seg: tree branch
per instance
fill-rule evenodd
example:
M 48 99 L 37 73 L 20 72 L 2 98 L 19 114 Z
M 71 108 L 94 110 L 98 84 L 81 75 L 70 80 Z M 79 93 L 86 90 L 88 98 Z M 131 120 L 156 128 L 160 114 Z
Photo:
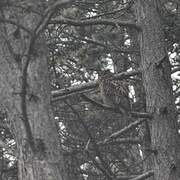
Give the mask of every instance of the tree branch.
M 75 26 L 83 26 L 100 25 L 109 25 L 117 27 L 118 26 L 133 28 L 134 28 L 139 31 L 141 31 L 141 27 L 135 23 L 131 21 L 122 21 L 111 19 L 97 19 L 83 20 L 77 21 L 79 20 L 74 20 L 66 18 L 65 18 L 59 17 L 61 18 L 56 18 L 51 21 L 50 20 L 50 24 L 65 24 Z
M 103 43 L 103 42 L 95 40 L 88 38 L 84 38 L 76 36 L 74 36 L 72 37 L 78 40 L 85 41 L 85 42 L 93 44 L 97 46 L 103 47 L 102 51 L 106 51 L 105 50 L 109 52 L 115 52 L 129 54 L 131 54 L 138 53 L 139 55 L 140 51 L 136 49 L 128 49 L 116 47 L 114 48 L 115 47 L 110 47 L 106 44 Z
M 29 64 L 31 60 L 31 55 L 34 43 L 35 43 L 36 37 L 37 36 L 32 36 L 34 37 L 31 37 L 29 44 L 26 50 L 25 54 L 22 58 L 22 62 L 24 62 L 24 67 L 22 69 L 22 76 L 21 93 L 21 102 L 22 118 L 22 122 L 23 122 L 26 133 L 27 138 L 29 145 L 30 143 L 31 150 L 35 153 L 36 150 L 34 138 L 31 127 L 28 116 L 27 107 L 27 101 L 26 97 L 27 93 L 27 89 L 28 83 L 27 84 L 28 68 Z
M 130 179 L 133 180 L 143 180 L 150 177 L 154 175 L 154 172 L 153 171 L 149 171 L 145 173 L 136 177 L 137 178 Z
M 58 1 L 56 2 L 47 9 L 45 13 L 45 17 L 44 15 L 43 17 L 37 26 L 35 30 L 37 36 L 45 29 L 51 19 L 58 9 L 59 8 L 64 6 L 70 3 L 73 0 L 61 0 L 63 1 Z
M 98 81 L 94 81 L 96 82 L 91 82 L 78 85 L 63 89 L 57 90 L 51 92 L 53 99 L 52 101 L 54 102 L 67 97 L 67 96 L 77 94 L 77 93 L 81 93 L 88 90 L 96 88 L 98 85 Z M 123 72 L 118 74 L 114 76 L 114 79 L 119 79 L 128 78 L 128 77 L 136 75 L 140 73 L 140 70 L 134 71 L 135 70 L 128 72 Z
M 103 146 L 106 145 L 112 145 L 119 144 L 117 145 L 122 144 L 133 144 L 138 145 L 136 144 L 140 144 L 143 142 L 138 138 L 119 138 L 111 142 L 100 142 L 96 144 Z
M 132 129 L 136 128 L 137 126 L 141 124 L 145 121 L 147 120 L 145 119 L 140 119 L 142 120 L 138 120 L 132 123 L 120 130 L 112 134 L 104 140 L 103 144 L 104 142 L 104 144 L 112 140 L 113 139 L 117 138 L 122 135 L 128 132 Z

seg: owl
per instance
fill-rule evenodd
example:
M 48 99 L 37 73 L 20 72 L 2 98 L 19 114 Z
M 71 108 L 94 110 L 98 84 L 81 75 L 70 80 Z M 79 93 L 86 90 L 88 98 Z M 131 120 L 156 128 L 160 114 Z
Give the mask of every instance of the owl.
M 124 114 L 128 114 L 129 113 L 131 109 L 131 105 L 129 97 L 129 87 L 128 89 L 129 84 L 123 80 L 114 80 L 113 75 L 109 70 L 102 71 L 104 72 L 99 73 L 99 79 L 98 77 L 100 93 L 104 104 L 108 106 L 112 107 L 118 110 Z

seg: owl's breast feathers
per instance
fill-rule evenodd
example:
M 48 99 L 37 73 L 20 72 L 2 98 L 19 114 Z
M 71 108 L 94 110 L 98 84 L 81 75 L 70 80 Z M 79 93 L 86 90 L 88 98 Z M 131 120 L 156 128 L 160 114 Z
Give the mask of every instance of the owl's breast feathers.
M 116 108 L 122 108 L 126 111 L 130 111 L 131 108 L 129 96 L 129 87 L 128 89 L 129 84 L 126 82 L 122 80 L 115 80 L 112 78 L 107 78 L 105 79 L 101 79 L 99 83 L 100 91 L 102 98 L 105 104 L 112 106 L 114 106 Z
M 118 80 L 108 79 L 104 79 L 106 80 L 102 80 L 99 84 L 100 88 L 102 86 L 103 89 L 105 94 L 109 96 L 123 96 L 128 97 L 129 92 L 128 83 L 124 81 Z

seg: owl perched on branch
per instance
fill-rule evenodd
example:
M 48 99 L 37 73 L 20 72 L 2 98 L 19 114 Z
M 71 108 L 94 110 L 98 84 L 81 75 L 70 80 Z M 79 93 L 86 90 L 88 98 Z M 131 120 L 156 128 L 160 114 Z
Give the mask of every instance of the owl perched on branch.
M 99 87 L 101 96 L 104 104 L 106 104 L 106 105 L 114 108 L 117 109 L 124 114 L 126 114 L 126 115 L 130 112 L 131 108 L 131 105 L 129 97 L 129 90 L 128 86 L 129 84 L 123 80 L 114 80 L 113 75 L 109 70 L 106 70 L 100 73 L 99 74 L 99 79 L 98 77 L 99 83 Z

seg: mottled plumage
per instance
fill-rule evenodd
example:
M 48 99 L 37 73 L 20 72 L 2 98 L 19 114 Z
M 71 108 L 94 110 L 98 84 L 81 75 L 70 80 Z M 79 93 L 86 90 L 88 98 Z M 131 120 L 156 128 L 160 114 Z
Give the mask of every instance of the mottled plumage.
M 122 112 L 127 114 L 130 110 L 131 108 L 129 96 L 128 97 L 129 92 L 128 83 L 122 80 L 115 80 L 113 79 L 113 75 L 110 71 L 106 70 L 107 71 L 103 71 L 100 75 L 99 73 L 99 87 L 102 99 L 105 105 L 118 109 Z

